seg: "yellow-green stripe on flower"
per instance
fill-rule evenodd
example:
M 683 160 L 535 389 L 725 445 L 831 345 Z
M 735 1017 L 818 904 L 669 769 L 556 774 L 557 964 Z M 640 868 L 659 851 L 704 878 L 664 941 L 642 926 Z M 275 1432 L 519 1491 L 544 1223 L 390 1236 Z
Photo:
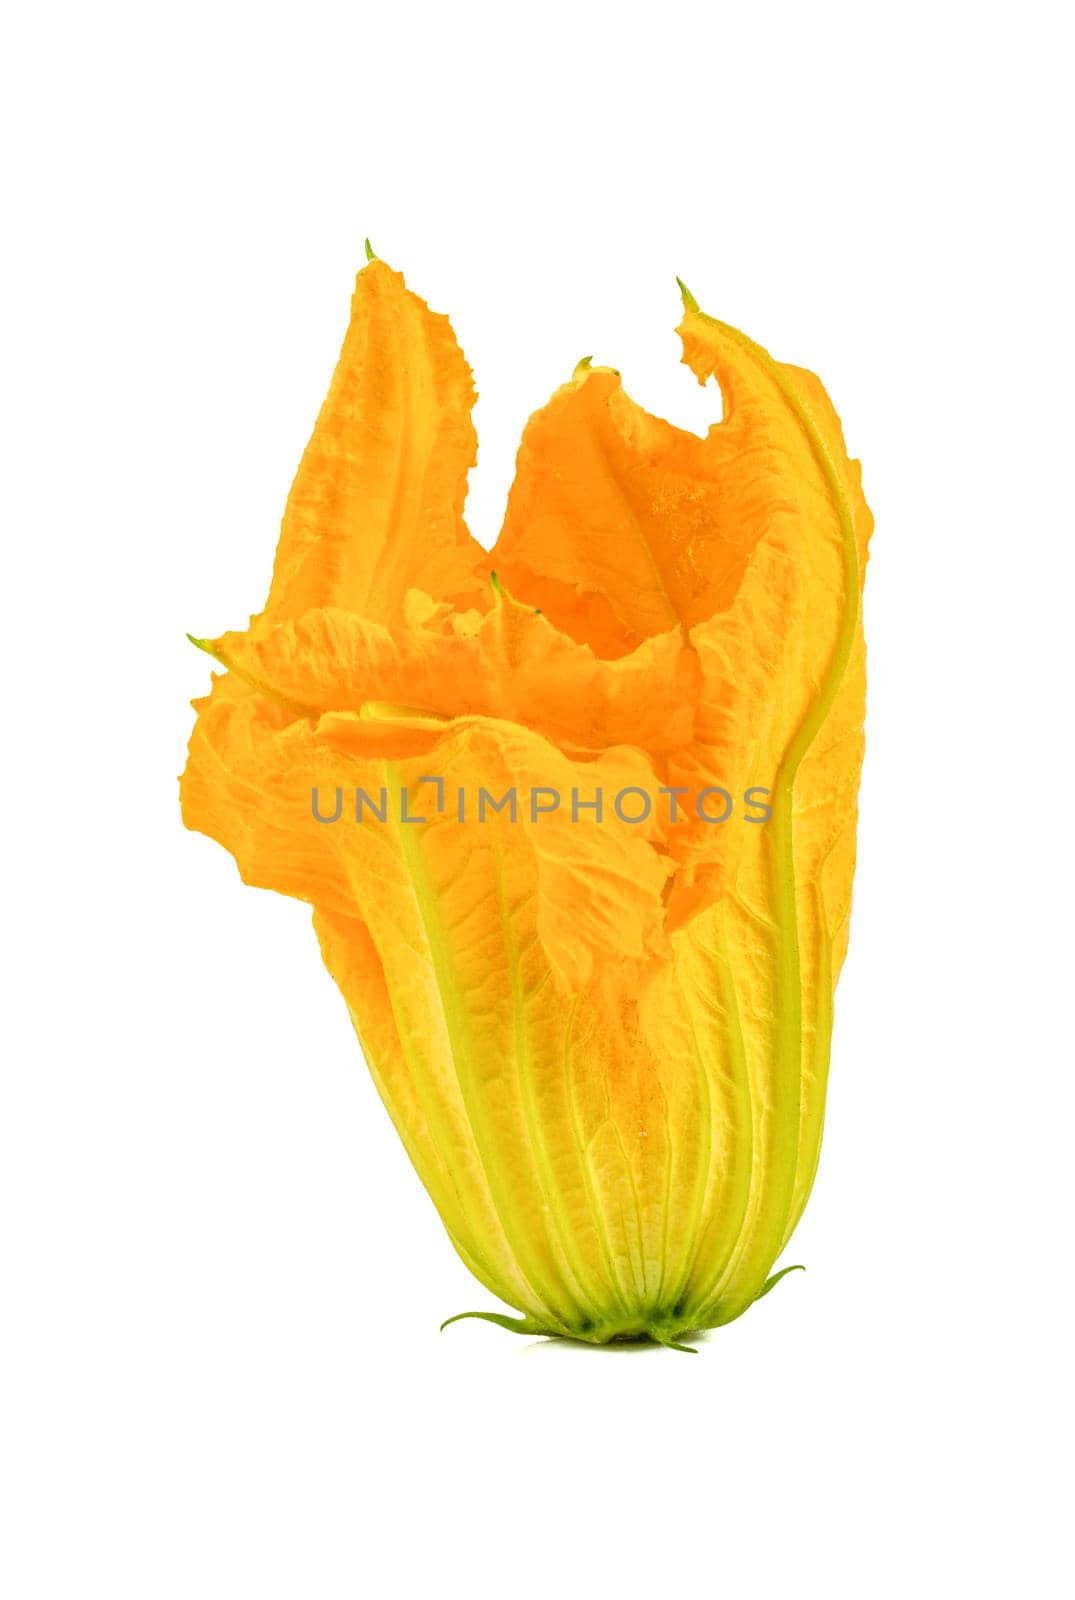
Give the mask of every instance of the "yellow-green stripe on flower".
M 512 1328 L 595 1341 L 647 1337 L 668 1344 L 736 1317 L 766 1290 L 811 1189 L 821 1135 L 835 984 L 847 945 L 865 692 L 861 591 L 871 519 L 833 407 L 819 381 L 702 312 L 684 290 L 683 357 L 700 382 L 719 382 L 725 417 L 703 439 L 649 415 L 627 398 L 617 372 L 583 363 L 525 429 L 503 529 L 492 555 L 472 541 L 461 515 L 475 453 L 472 378 L 450 328 L 375 257 L 359 274 L 341 359 L 288 500 L 267 604 L 246 630 L 199 643 L 225 669 L 198 708 L 182 790 L 184 820 L 230 849 L 245 881 L 309 901 L 324 959 L 343 993 L 379 1092 L 459 1254 L 477 1278 L 516 1314 L 484 1313 Z

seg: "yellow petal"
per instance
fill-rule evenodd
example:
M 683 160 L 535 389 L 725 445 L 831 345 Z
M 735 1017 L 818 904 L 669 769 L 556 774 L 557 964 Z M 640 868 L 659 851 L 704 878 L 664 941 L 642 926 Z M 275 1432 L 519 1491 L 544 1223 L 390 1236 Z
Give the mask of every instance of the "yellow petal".
M 550 968 L 564 987 L 578 989 L 602 960 L 644 965 L 663 945 L 663 891 L 671 868 L 663 847 L 663 824 L 655 807 L 640 824 L 622 820 L 611 800 L 627 787 L 655 789 L 653 771 L 641 753 L 615 748 L 594 759 L 574 760 L 533 732 L 508 722 L 468 717 L 440 723 L 383 715 L 326 714 L 317 724 L 295 716 L 227 675 L 201 703 L 181 789 L 186 822 L 222 842 L 233 853 L 246 880 L 352 916 L 367 890 L 364 876 L 390 845 L 410 840 L 414 831 L 436 839 L 440 856 L 462 875 L 500 814 L 495 803 L 514 792 L 509 838 L 526 859 L 540 900 L 539 932 Z M 384 825 L 366 803 L 356 823 L 358 790 L 388 812 Z M 317 822 L 313 790 L 319 815 L 332 816 L 338 791 L 347 798 L 339 822 Z M 403 823 L 404 802 L 421 822 Z M 600 790 L 601 822 L 595 821 Z
M 820 1140 L 834 986 L 843 949 L 853 867 L 854 808 L 861 762 L 865 687 L 861 593 L 871 518 L 862 497 L 858 468 L 847 457 L 838 420 L 817 378 L 797 368 L 779 364 L 746 336 L 696 311 L 688 311 L 681 330 L 687 362 L 701 379 L 716 373 L 726 400 L 726 427 L 738 430 L 744 514 L 762 526 L 733 607 L 694 632 L 704 674 L 698 740 L 681 767 L 684 781 L 693 782 L 717 764 L 733 783 L 763 782 L 771 786 L 773 818 L 767 827 L 726 835 L 718 882 L 721 905 L 698 916 L 688 935 L 695 941 L 719 918 L 743 1015 L 753 1114 L 753 1175 L 743 1226 L 727 1274 L 710 1292 L 722 1320 L 739 1313 L 792 1231 L 812 1182 Z
M 593 368 L 562 388 L 526 427 L 505 520 L 492 560 L 513 594 L 543 609 L 556 625 L 606 656 L 621 656 L 645 638 L 704 620 L 731 601 L 759 529 L 744 521 L 733 475 L 739 470 L 736 442 L 718 427 L 704 440 L 646 413 L 625 394 L 617 373 Z
M 501 590 L 487 615 L 450 613 L 459 630 L 443 630 L 444 619 L 427 613 L 428 622 L 402 622 L 392 628 L 337 608 L 320 608 L 278 626 L 227 635 L 202 647 L 266 696 L 306 716 L 359 709 L 373 702 L 387 702 L 433 716 L 487 715 L 524 723 L 562 745 L 593 750 L 629 743 L 650 751 L 672 751 L 690 741 L 701 678 L 697 656 L 675 632 L 644 641 L 627 657 L 607 662 L 554 628 L 548 619 Z M 420 614 L 417 592 L 410 591 L 411 613 Z
M 612 752 L 595 762 L 574 763 L 526 729 L 477 719 L 445 726 L 431 752 L 445 791 L 423 783 L 427 757 L 390 763 L 352 755 L 347 748 L 350 714 L 328 715 L 316 727 L 227 677 L 201 705 L 182 787 L 187 824 L 216 836 L 235 856 L 245 881 L 312 901 L 327 962 L 341 985 L 383 1096 L 462 1256 L 496 1293 L 552 1326 L 612 1324 L 620 1311 L 600 1222 L 592 1212 L 582 1151 L 568 1123 L 553 1131 L 544 1112 L 565 1094 L 564 1036 L 578 993 L 599 984 L 606 970 L 639 982 L 662 955 L 662 890 L 669 870 L 653 827 L 573 820 L 570 803 L 533 821 L 526 803 L 534 786 L 587 801 L 652 776 L 641 757 Z M 310 788 L 317 781 L 326 815 L 337 784 L 348 794 L 347 812 L 331 825 L 313 820 Z M 357 787 L 375 802 L 388 795 L 387 822 L 350 820 Z M 519 811 L 490 810 L 480 821 L 474 804 L 483 788 L 500 804 L 515 789 Z M 642 1249 L 636 1228 L 613 1244 L 619 1266 Z M 463 821 L 457 811 L 459 789 L 466 795 Z
M 462 516 L 467 474 L 476 457 L 476 439 L 469 414 L 475 397 L 471 374 L 447 321 L 405 287 L 402 275 L 375 259 L 358 274 L 348 330 L 332 382 L 287 500 L 266 613 L 274 622 L 294 618 L 315 607 L 338 606 L 384 622 L 396 621 L 408 589 L 417 584 L 438 595 L 481 592 L 471 573 L 482 552 L 468 534 Z

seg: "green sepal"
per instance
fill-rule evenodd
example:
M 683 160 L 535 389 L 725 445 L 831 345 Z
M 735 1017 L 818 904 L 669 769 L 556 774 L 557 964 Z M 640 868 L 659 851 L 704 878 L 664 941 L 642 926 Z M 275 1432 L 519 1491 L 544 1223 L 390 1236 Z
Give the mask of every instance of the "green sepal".
M 783 1278 L 789 1273 L 799 1270 L 806 1270 L 804 1264 L 793 1264 L 770 1276 L 756 1295 L 754 1303 L 769 1293 L 776 1285 Z
M 441 1325 L 440 1332 L 454 1322 L 471 1318 L 489 1321 L 516 1334 L 555 1336 L 558 1332 L 528 1317 L 512 1318 L 504 1314 L 476 1311 L 457 1314 L 445 1320 Z
M 649 1328 L 647 1332 L 653 1341 L 665 1348 L 686 1353 L 699 1353 L 695 1347 L 681 1343 L 664 1334 L 657 1328 Z
M 452 1323 L 469 1318 L 488 1321 L 517 1334 L 545 1337 L 572 1343 L 583 1343 L 596 1348 L 604 1348 L 623 1342 L 614 1336 L 608 1339 L 590 1337 L 585 1330 L 571 1331 L 549 1326 L 529 1317 L 513 1318 L 501 1313 L 474 1311 L 454 1315 L 441 1324 L 441 1332 Z M 698 1353 L 694 1347 L 679 1342 L 658 1326 L 649 1326 L 632 1337 L 629 1342 L 641 1343 L 647 1340 L 666 1348 L 690 1354 Z

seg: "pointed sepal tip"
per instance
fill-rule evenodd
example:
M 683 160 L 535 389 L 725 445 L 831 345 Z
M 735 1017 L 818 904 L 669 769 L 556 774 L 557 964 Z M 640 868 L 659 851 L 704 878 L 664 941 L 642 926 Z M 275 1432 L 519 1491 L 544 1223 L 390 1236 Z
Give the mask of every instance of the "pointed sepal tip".
M 700 309 L 698 302 L 681 278 L 680 279 L 677 274 L 676 281 L 680 291 L 685 311 L 690 312 L 698 312 Z

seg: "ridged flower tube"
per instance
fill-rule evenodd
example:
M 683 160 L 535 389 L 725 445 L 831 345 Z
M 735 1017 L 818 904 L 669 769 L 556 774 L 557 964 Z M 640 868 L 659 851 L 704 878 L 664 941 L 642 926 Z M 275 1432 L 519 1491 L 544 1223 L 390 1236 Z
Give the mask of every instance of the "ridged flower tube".
M 871 518 L 835 412 L 819 380 L 703 312 L 684 290 L 683 359 L 699 381 L 720 384 L 724 417 L 701 438 L 648 414 L 627 397 L 617 372 L 584 363 L 525 428 L 503 527 L 492 554 L 470 539 L 461 512 L 475 454 L 472 377 L 449 327 L 379 259 L 360 271 L 340 361 L 287 502 L 268 600 L 245 630 L 198 642 L 222 667 L 198 710 L 181 791 L 184 820 L 232 852 L 244 881 L 308 901 L 324 960 L 343 994 L 378 1091 L 458 1253 L 480 1283 L 515 1313 L 477 1312 L 518 1331 L 587 1340 L 651 1339 L 668 1345 L 737 1317 L 766 1291 L 811 1190 L 821 1140 L 835 985 L 847 944 L 866 687 L 861 594 Z

